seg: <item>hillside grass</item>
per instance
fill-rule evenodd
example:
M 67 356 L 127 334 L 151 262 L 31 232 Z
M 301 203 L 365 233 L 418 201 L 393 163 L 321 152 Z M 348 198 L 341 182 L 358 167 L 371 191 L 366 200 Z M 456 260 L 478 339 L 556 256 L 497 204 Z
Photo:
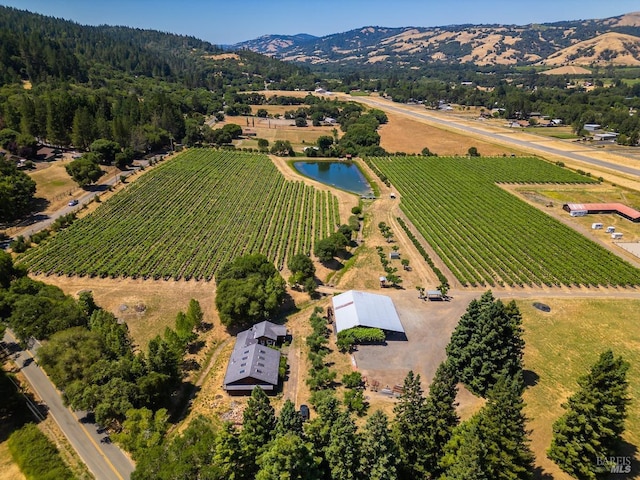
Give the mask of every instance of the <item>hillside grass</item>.
M 530 372 L 526 377 L 535 384 L 529 387 L 524 394 L 526 405 L 525 413 L 530 420 L 529 425 L 537 465 L 555 478 L 570 478 L 560 472 L 556 465 L 546 458 L 546 450 L 551 443 L 553 422 L 565 412 L 560 405 L 578 389 L 577 378 L 587 374 L 589 369 L 598 359 L 601 352 L 611 348 L 616 356 L 621 356 L 632 365 L 627 375 L 629 383 L 629 395 L 633 402 L 629 406 L 624 439 L 629 444 L 621 455 L 634 455 L 633 450 L 640 447 L 640 346 L 640 331 L 637 327 L 638 312 L 640 312 L 640 300 L 630 299 L 588 299 L 552 298 L 542 300 L 552 308 L 548 314 L 533 308 L 534 300 L 517 302 L 523 316 L 524 336 L 526 344 L 524 360 L 525 369 Z M 640 456 L 635 452 L 636 461 L 633 472 L 640 474 L 637 467 Z

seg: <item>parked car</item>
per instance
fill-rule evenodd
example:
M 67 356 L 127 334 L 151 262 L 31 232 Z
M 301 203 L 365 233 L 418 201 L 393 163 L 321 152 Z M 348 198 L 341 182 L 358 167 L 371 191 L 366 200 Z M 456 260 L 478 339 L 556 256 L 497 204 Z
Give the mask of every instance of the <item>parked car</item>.
M 300 414 L 303 420 L 304 421 L 308 421 L 310 417 L 310 411 L 308 406 L 304 404 L 300 406 Z
M 75 199 L 71 200 L 68 204 L 70 206 L 75 206 L 79 204 L 77 203 L 79 203 L 77 199 Z

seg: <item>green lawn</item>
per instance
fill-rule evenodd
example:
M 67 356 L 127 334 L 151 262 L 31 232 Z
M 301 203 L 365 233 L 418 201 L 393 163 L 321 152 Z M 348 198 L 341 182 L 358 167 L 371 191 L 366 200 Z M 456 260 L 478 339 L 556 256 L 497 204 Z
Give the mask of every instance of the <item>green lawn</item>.
M 601 352 L 611 347 L 615 355 L 620 355 L 632 365 L 627 375 L 630 385 L 629 392 L 632 402 L 629 408 L 624 440 L 638 448 L 640 444 L 640 351 L 640 331 L 637 327 L 638 314 L 640 310 L 640 300 L 610 299 L 572 299 L 558 298 L 541 300 L 552 308 L 550 313 L 544 313 L 531 306 L 534 300 L 517 302 L 523 314 L 526 346 L 524 362 L 526 370 L 531 371 L 538 384 L 525 391 L 526 413 L 530 421 L 529 427 L 532 431 L 532 447 L 537 457 L 537 465 L 555 478 L 566 478 L 552 462 L 546 458 L 545 452 L 551 442 L 553 422 L 564 412 L 560 405 L 578 389 L 577 378 L 587 373 L 590 366 L 596 362 Z M 640 457 L 637 453 L 633 471 L 640 476 Z M 630 455 L 627 451 L 621 455 Z

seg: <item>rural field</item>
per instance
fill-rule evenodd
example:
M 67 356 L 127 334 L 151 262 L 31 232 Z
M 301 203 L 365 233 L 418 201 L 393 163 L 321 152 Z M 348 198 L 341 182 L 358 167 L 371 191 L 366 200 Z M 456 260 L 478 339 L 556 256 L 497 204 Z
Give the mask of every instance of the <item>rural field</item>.
M 525 412 L 529 419 L 528 427 L 532 430 L 531 437 L 537 465 L 554 479 L 570 479 L 554 463 L 546 458 L 545 452 L 551 442 L 553 422 L 564 412 L 560 405 L 579 388 L 576 382 L 579 377 L 585 375 L 601 353 L 610 348 L 616 356 L 621 356 L 632 365 L 627 375 L 629 383 L 629 395 L 632 401 L 628 409 L 624 439 L 627 443 L 622 454 L 636 457 L 636 463 L 640 460 L 636 449 L 640 442 L 640 405 L 637 400 L 640 396 L 640 374 L 637 369 L 640 362 L 640 335 L 636 326 L 640 303 L 639 299 L 581 298 L 548 298 L 543 300 L 552 310 L 547 313 L 534 309 L 532 301 L 520 300 L 516 301 L 523 315 L 524 338 L 526 343 L 524 363 L 530 383 L 524 395 L 526 405 Z M 640 473 L 634 470 L 634 479 Z
M 282 269 L 288 256 L 301 252 L 309 253 L 316 241 L 329 235 L 340 222 L 338 200 L 326 190 L 320 191 L 299 182 L 286 181 L 266 156 L 222 151 L 196 149 L 190 151 L 144 175 L 110 200 L 39 248 L 30 251 L 20 260 L 35 273 L 82 276 L 211 280 L 218 267 L 238 255 L 255 252 L 263 252 Z
M 623 261 L 614 254 L 498 187 L 495 183 L 593 183 L 590 179 L 534 158 L 504 158 L 381 157 L 370 159 L 371 163 L 397 187 L 402 197 L 402 209 L 463 286 L 627 286 L 640 285 L 640 270 Z
M 391 249 L 376 226 L 384 220 L 393 228 L 394 243 L 413 268 L 401 272 L 403 287 L 385 292 L 393 298 L 404 322 L 409 315 L 417 333 L 408 338 L 410 343 L 362 348 L 378 378 L 388 383 L 400 382 L 410 365 L 422 372 L 425 391 L 462 310 L 486 288 L 516 299 L 522 311 L 526 343 L 525 366 L 532 381 L 524 396 L 538 478 L 569 479 L 545 454 L 551 440 L 551 425 L 562 413 L 561 403 L 576 389 L 576 381 L 603 350 L 610 347 L 634 364 L 638 358 L 637 339 L 631 334 L 639 300 L 571 298 L 589 295 L 591 285 L 605 287 L 600 292 L 633 296 L 634 288 L 610 288 L 640 285 L 640 272 L 587 236 L 590 218 L 559 221 L 561 202 L 616 201 L 637 205 L 640 193 L 608 185 L 532 157 L 510 157 L 511 149 L 465 136 L 416 122 L 402 123 L 400 115 L 391 116 L 382 140 L 391 132 L 398 149 L 417 153 L 425 146 L 445 157 L 378 157 L 359 167 L 379 184 L 380 199 L 360 202 L 365 212 L 360 245 L 333 269 L 316 262 L 318 279 L 335 287 L 322 289 L 327 294 L 353 288 L 380 292 L 377 279 L 382 272 L 375 246 Z M 213 278 L 217 266 L 242 253 L 263 251 L 282 269 L 289 254 L 312 251 L 314 242 L 332 232 L 356 202 L 356 197 L 299 175 L 283 158 L 227 151 L 192 149 L 146 171 L 67 229 L 20 258 L 41 280 L 57 285 L 70 295 L 91 289 L 97 302 L 126 322 L 136 345 L 140 348 L 174 322 L 177 312 L 185 309 L 190 298 L 199 299 L 211 327 L 190 378 L 199 389 L 186 419 L 174 430 L 178 432 L 198 413 L 240 424 L 247 399 L 227 396 L 221 385 L 234 338 L 222 327 L 214 306 L 215 284 L 203 281 Z M 287 398 L 299 405 L 310 401 L 306 337 L 312 333 L 308 320 L 313 305 L 329 306 L 330 299 L 310 300 L 305 293 L 290 291 L 296 309 L 284 315 L 294 340 L 287 350 L 289 373 L 281 394 L 272 400 L 277 410 Z M 433 306 L 417 300 L 414 288 L 419 285 L 434 288 L 439 281 L 396 221 L 402 215 L 429 242 L 424 246 L 445 272 L 451 271 L 464 287 L 451 290 L 452 301 Z M 299 149 L 329 131 L 324 127 L 313 131 L 284 126 L 270 129 L 270 140 L 289 139 Z M 340 377 L 355 367 L 351 356 L 338 353 L 332 336 L 328 360 Z M 639 443 L 640 413 L 634 402 L 630 410 L 625 440 L 634 445 Z M 463 389 L 458 399 L 463 420 L 480 408 L 483 401 Z M 391 415 L 396 400 L 367 390 L 370 411 L 381 409 Z M 542 313 L 531 306 L 534 296 L 551 306 L 551 313 Z M 484 156 L 470 159 L 462 156 L 474 145 Z M 373 176 L 376 169 L 392 180 L 390 188 Z M 631 383 L 631 396 L 640 396 L 636 375 Z M 238 147 L 252 147 L 253 138 Z M 616 226 L 625 221 L 610 219 Z M 49 195 L 60 195 L 54 187 Z

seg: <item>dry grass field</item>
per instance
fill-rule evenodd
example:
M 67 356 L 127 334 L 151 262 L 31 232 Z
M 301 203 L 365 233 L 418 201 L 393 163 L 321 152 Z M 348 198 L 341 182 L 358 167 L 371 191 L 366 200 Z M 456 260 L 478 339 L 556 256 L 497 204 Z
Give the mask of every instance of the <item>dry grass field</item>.
M 380 127 L 379 132 L 381 139 L 381 146 L 389 152 L 403 152 L 411 154 L 419 153 L 427 146 L 430 151 L 442 156 L 466 155 L 469 148 L 475 146 L 482 156 L 507 155 L 516 152 L 513 148 L 509 148 L 434 127 L 414 119 L 398 114 L 387 112 L 389 119 L 388 123 Z
M 578 389 L 577 378 L 588 373 L 590 366 L 597 361 L 600 353 L 611 347 L 615 355 L 621 356 L 632 365 L 627 376 L 630 384 L 629 393 L 633 401 L 629 406 L 624 439 L 637 448 L 640 444 L 640 376 L 638 369 L 640 358 L 640 332 L 636 326 L 640 304 L 640 300 L 603 299 L 541 298 L 535 298 L 551 307 L 550 313 L 541 312 L 532 306 L 532 301 L 517 301 L 523 315 L 524 335 L 526 345 L 524 362 L 526 371 L 534 372 L 529 376 L 535 379 L 524 395 L 533 449 L 536 455 L 536 464 L 555 479 L 569 479 L 544 455 L 552 439 L 552 424 L 564 411 L 560 405 Z M 636 451 L 632 478 L 640 477 L 640 457 Z M 634 455 L 628 452 L 624 455 Z

